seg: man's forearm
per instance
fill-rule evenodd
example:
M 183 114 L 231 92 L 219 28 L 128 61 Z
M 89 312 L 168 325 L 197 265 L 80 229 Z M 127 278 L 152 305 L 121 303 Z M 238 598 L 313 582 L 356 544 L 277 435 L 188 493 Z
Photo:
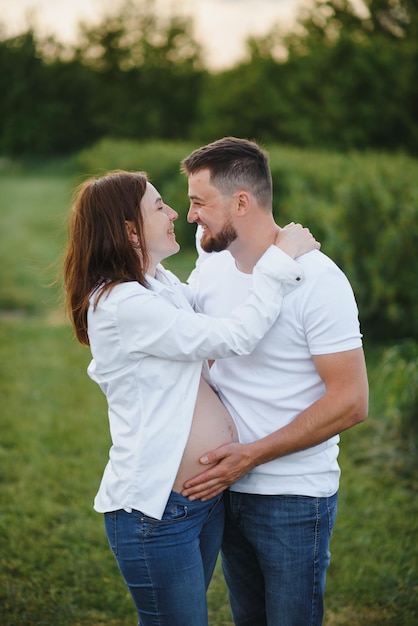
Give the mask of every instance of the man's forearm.
M 251 450 L 249 454 L 254 461 L 254 467 L 286 455 L 315 446 L 363 421 L 367 415 L 367 402 L 362 398 L 353 398 L 350 394 L 346 399 L 328 393 L 304 411 L 289 424 L 269 435 L 248 445 Z

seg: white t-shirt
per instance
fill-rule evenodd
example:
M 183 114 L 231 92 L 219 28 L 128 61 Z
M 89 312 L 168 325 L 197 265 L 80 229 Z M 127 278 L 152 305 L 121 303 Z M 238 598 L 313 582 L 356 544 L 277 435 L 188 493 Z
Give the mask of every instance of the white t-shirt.
M 311 356 L 341 352 L 357 348 L 362 345 L 358 319 L 358 310 L 352 290 L 343 272 L 327 257 L 319 251 L 313 251 L 296 259 L 306 275 L 300 287 L 285 296 L 280 315 L 271 328 L 250 355 L 217 360 L 211 370 L 211 379 L 221 398 L 235 420 L 241 442 L 249 443 L 259 439 L 290 423 L 298 414 L 322 396 L 325 390 Z M 303 451 L 287 455 L 256 467 L 230 488 L 235 491 L 259 494 L 295 494 L 320 497 L 333 495 L 338 489 L 340 470 L 337 460 L 339 435 Z M 253 276 L 239 271 L 232 256 L 227 251 L 204 257 L 193 274 L 193 288 L 196 293 L 196 310 L 220 317 L 226 315 L 238 304 L 245 299 L 252 285 Z
M 136 282 L 121 283 L 99 299 L 93 294 L 88 314 L 88 331 L 93 359 L 88 368 L 88 373 L 106 395 L 112 446 L 94 506 L 97 511 L 106 512 L 121 509 L 136 509 L 152 517 L 161 519 L 180 463 L 190 430 L 202 368 L 205 359 L 226 357 L 250 352 L 278 315 L 285 292 L 299 285 L 304 273 L 300 266 L 273 245 L 257 264 L 253 294 L 227 319 L 216 319 L 195 313 L 183 287 L 173 274 L 159 267 L 159 280 L 149 277 L 149 290 Z

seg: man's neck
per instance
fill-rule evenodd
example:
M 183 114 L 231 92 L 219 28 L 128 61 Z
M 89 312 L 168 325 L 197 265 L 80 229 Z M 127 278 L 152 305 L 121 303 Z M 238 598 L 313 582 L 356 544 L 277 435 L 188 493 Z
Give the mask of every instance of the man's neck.
M 235 259 L 236 265 L 239 271 L 250 274 L 252 273 L 255 265 L 264 253 L 275 241 L 279 227 L 273 221 L 266 228 L 257 224 L 257 228 L 249 229 L 247 233 L 240 233 L 237 239 L 229 246 L 229 251 Z

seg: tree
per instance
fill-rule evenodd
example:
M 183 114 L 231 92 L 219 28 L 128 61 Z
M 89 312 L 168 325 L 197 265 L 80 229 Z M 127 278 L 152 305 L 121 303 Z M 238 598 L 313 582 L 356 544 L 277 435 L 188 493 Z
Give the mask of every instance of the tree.
M 147 0 L 138 4 L 127 2 L 113 15 L 107 16 L 95 27 L 84 26 L 81 41 L 76 51 L 77 58 L 97 73 L 99 85 L 96 94 L 96 112 L 103 133 L 124 137 L 149 137 L 182 138 L 189 135 L 189 129 L 196 115 L 196 105 L 204 72 L 201 62 L 200 46 L 193 39 L 190 21 L 174 15 L 167 18 L 157 17 L 153 0 Z
M 57 59 L 48 62 L 41 56 L 40 44 L 36 41 L 34 31 L 30 28 L 25 34 L 0 42 L 0 87 L 4 95 L 0 103 L 0 151 L 5 154 L 14 155 L 29 154 L 38 155 L 67 154 L 96 139 L 98 135 L 90 109 L 92 82 L 90 72 L 75 61 L 61 61 Z
M 283 33 L 276 26 L 265 36 L 247 40 L 248 58 L 230 70 L 210 74 L 202 65 L 200 46 L 194 41 L 191 21 L 175 15 L 157 15 L 154 0 L 127 2 L 95 25 L 81 25 L 78 43 L 66 49 L 53 39 L 37 40 L 33 28 L 20 36 L 0 42 L 0 86 L 3 96 L 1 102 L 0 151 L 18 155 L 27 152 L 42 154 L 65 153 L 76 151 L 100 137 L 187 139 L 209 140 L 228 134 L 252 137 L 259 140 L 343 150 L 360 149 L 404 150 L 418 155 L 418 0 L 364 0 L 362 5 L 345 0 L 315 0 L 299 17 L 297 27 L 290 33 Z
M 304 80 L 300 81 L 298 99 L 305 100 L 307 84 L 315 94 L 312 81 L 317 80 L 316 97 L 310 99 L 312 117 L 318 130 L 316 140 L 327 146 L 349 148 L 360 148 L 405 149 L 418 154 L 418 116 L 417 107 L 418 40 L 417 33 L 418 13 L 416 0 L 366 0 L 361 11 L 347 0 L 315 0 L 310 10 L 300 18 L 300 30 L 286 38 L 288 61 L 296 76 L 304 76 Z
M 403 149 L 418 154 L 418 110 L 416 106 L 418 93 L 418 49 L 416 0 L 369 0 L 360 10 L 346 0 L 315 0 L 311 6 L 300 14 L 297 27 L 286 35 L 275 26 L 268 35 L 248 40 L 248 60 L 226 72 L 211 76 L 202 94 L 199 119 L 195 132 L 199 138 L 205 139 L 224 134 L 238 134 L 255 137 L 263 141 L 278 141 L 292 144 L 343 150 L 371 148 L 389 150 Z
M 200 60 L 200 48 L 193 38 L 189 21 L 176 16 L 156 17 L 153 0 L 145 0 L 141 3 L 126 2 L 115 14 L 106 16 L 95 26 L 82 25 L 79 40 L 74 46 L 64 49 L 55 39 L 37 40 L 33 28 L 18 37 L 0 42 L 0 86 L 5 95 L 1 102 L 0 151 L 7 154 L 66 154 L 76 151 L 104 135 L 134 138 L 188 138 L 195 117 L 201 82 L 205 73 Z

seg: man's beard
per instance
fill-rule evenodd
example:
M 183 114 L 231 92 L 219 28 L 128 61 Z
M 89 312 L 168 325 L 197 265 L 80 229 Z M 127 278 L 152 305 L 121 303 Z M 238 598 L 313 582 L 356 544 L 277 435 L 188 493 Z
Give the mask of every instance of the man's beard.
M 230 245 L 237 237 L 237 233 L 236 231 L 230 222 L 226 222 L 220 232 L 216 235 L 212 235 L 209 230 L 204 230 L 201 238 L 200 245 L 205 252 L 219 252 L 227 249 Z

